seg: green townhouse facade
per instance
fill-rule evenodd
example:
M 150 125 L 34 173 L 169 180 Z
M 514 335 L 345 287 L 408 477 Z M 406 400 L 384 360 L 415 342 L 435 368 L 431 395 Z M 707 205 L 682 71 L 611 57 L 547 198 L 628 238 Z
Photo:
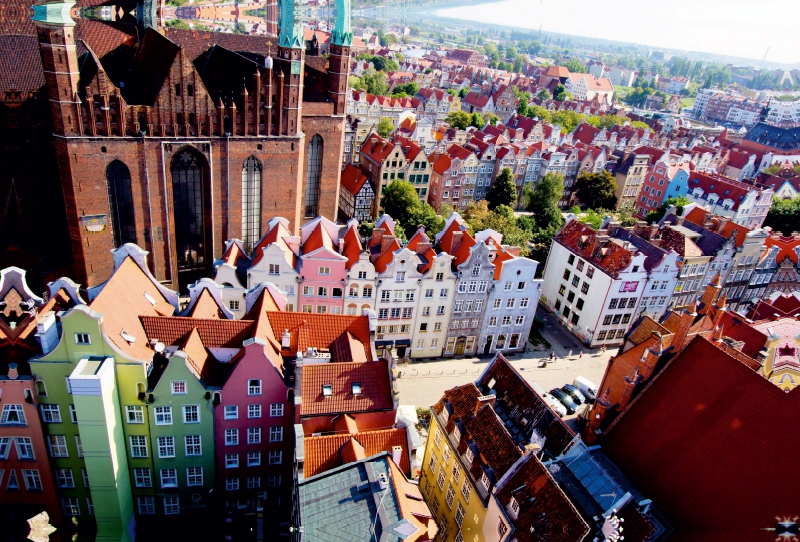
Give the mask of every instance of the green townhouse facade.
M 61 316 L 62 333 L 59 342 L 53 350 L 42 356 L 30 360 L 31 371 L 36 377 L 45 434 L 60 493 L 63 515 L 75 517 L 79 522 L 93 516 L 97 526 L 97 540 L 132 541 L 135 527 L 129 467 L 140 465 L 135 461 L 130 463 L 125 443 L 131 434 L 147 436 L 147 427 L 125 425 L 120 404 L 137 402 L 135 382 L 145 380 L 145 366 L 140 362 L 128 359 L 107 341 L 101 326 L 102 316 L 85 305 L 77 305 Z M 148 460 L 148 468 L 152 468 L 152 458 Z

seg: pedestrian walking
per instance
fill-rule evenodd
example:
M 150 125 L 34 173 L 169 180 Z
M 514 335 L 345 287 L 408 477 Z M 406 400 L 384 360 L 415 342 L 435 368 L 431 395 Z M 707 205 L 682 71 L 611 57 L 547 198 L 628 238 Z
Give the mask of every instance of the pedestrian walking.
M 571 348 L 568 353 L 568 357 L 571 357 L 573 355 L 573 351 Z
M 605 344 L 603 345 L 602 345 L 601 349 L 601 353 L 603 354 L 605 353 L 607 348 Z
M 579 359 L 583 358 L 582 357 L 582 353 L 583 355 L 582 349 L 579 354 Z
M 555 358 L 555 354 L 554 350 L 552 352 L 551 350 L 550 358 L 552 362 Z

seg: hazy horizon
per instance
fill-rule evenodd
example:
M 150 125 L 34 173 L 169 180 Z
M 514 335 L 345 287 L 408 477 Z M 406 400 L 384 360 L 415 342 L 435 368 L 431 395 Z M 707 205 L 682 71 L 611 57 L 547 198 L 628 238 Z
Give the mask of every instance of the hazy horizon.
M 601 3 L 582 0 L 506 0 L 498 3 L 442 9 L 436 11 L 441 16 L 538 30 L 541 23 L 542 31 L 635 43 L 657 47 L 695 51 L 762 60 L 768 47 L 767 61 L 789 64 L 800 62 L 800 56 L 791 40 L 792 31 L 800 17 L 800 2 L 787 0 L 768 0 L 758 3 L 742 0 L 674 0 L 668 3 L 653 4 L 639 0 L 611 0 Z

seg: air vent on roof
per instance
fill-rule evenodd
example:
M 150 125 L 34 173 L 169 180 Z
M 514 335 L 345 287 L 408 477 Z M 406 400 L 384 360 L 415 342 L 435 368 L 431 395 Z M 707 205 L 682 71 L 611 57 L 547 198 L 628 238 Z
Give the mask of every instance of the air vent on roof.
M 123 328 L 120 333 L 121 337 L 127 342 L 131 345 L 135 342 L 136 338 L 135 337 L 131 335 L 126 333 Z
M 388 479 L 386 473 L 380 473 L 378 476 L 378 482 L 379 480 L 380 487 L 382 490 L 387 488 L 388 486 Z
M 146 292 L 145 291 L 144 296 L 151 305 L 155 306 L 156 304 L 156 300 L 150 295 Z

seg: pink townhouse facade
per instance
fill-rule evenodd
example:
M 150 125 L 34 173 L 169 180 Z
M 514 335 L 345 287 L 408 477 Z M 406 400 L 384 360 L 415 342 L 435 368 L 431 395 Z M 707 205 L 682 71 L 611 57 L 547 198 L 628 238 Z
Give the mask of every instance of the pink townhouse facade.
M 237 505 L 252 510 L 259 501 L 265 510 L 279 512 L 291 502 L 293 429 L 292 424 L 293 401 L 291 391 L 286 385 L 282 356 L 274 344 L 259 337 L 244 341 L 244 346 L 232 361 L 233 367 L 219 394 L 220 404 L 214 409 L 217 488 L 229 506 Z
M 347 283 L 347 274 L 348 258 L 340 254 L 338 250 L 339 227 L 321 216 L 301 226 L 302 245 L 299 265 L 298 308 L 300 312 L 323 314 L 342 314 L 344 305 L 344 294 Z

